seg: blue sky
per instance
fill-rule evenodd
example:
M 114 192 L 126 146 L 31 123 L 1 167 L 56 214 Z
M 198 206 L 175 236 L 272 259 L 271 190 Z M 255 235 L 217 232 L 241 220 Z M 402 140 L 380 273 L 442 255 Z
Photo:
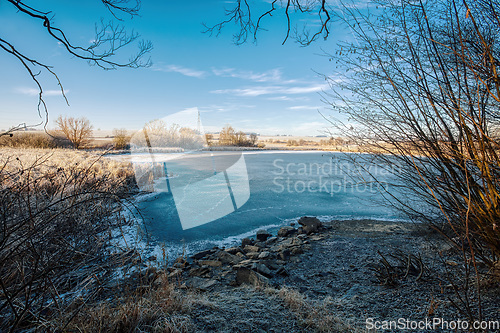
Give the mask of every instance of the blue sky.
M 332 37 L 327 41 L 320 40 L 308 47 L 302 47 L 292 40 L 281 45 L 286 32 L 283 19 L 279 17 L 264 21 L 265 30 L 259 34 L 257 44 L 251 41 L 239 46 L 233 44 L 232 35 L 235 30 L 230 26 L 217 38 L 203 33 L 202 23 L 215 24 L 224 19 L 224 8 L 232 5 L 230 1 L 151 1 L 143 0 L 140 16 L 130 20 L 123 15 L 125 25 L 141 34 L 142 38 L 152 41 L 154 48 L 150 55 L 153 63 L 150 68 L 105 71 L 69 56 L 56 42 L 49 38 L 37 22 L 26 18 L 12 9 L 9 3 L 0 3 L 0 36 L 13 43 L 24 53 L 54 67 L 66 91 L 70 106 L 65 103 L 54 79 L 45 73 L 39 75 L 44 88 L 51 121 L 48 128 L 54 127 L 53 121 L 59 114 L 78 117 L 86 116 L 97 130 L 118 128 L 139 129 L 147 122 L 193 107 L 199 108 L 205 131 L 215 131 L 229 123 L 238 130 L 263 134 L 320 135 L 329 125 L 318 112 L 332 113 L 321 100 L 320 93 L 329 89 L 324 79 L 316 73 L 332 74 L 335 66 L 321 55 L 323 49 L 333 52 L 337 41 L 349 37 L 349 31 L 333 26 Z M 30 124 L 38 123 L 36 86 L 18 61 L 4 52 L 0 52 L 1 71 L 0 90 L 0 128 L 5 129 L 23 122 Z M 65 30 L 70 40 L 76 44 L 88 45 L 94 36 L 94 25 L 102 18 L 109 19 L 110 15 L 99 1 L 81 2 L 48 1 L 28 1 L 30 5 L 41 10 L 51 10 L 54 15 L 53 24 Z M 126 58 L 134 52 L 135 48 L 123 49 L 120 55 Z M 258 6 L 268 4 L 263 0 L 256 2 Z

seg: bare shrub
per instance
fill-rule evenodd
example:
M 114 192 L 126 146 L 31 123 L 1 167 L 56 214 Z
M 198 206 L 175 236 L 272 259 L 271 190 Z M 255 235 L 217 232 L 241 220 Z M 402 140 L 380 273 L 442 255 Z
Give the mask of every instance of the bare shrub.
M 136 149 L 141 148 L 161 148 L 165 147 L 172 148 L 195 149 L 202 148 L 207 140 L 194 130 L 187 127 L 181 127 L 180 125 L 176 124 L 167 125 L 163 120 L 153 120 L 145 125 L 142 131 L 142 135 L 134 135 L 130 142 Z
M 243 131 L 236 132 L 234 128 L 230 125 L 226 125 L 219 133 L 219 146 L 228 146 L 251 147 L 255 147 L 255 144 L 258 138 L 256 134 L 251 134 L 249 139 Z
M 106 164 L 94 155 L 78 154 L 76 160 L 65 154 L 37 154 L 35 150 L 12 156 L 16 151 L 3 150 L 0 159 L 0 263 L 0 314 L 0 330 L 28 329 L 35 327 L 45 330 L 53 330 L 52 321 L 62 313 L 75 315 L 80 308 L 75 303 L 83 304 L 97 295 L 105 283 L 111 279 L 113 270 L 136 257 L 136 253 L 113 246 L 115 232 L 127 222 L 122 213 L 122 199 L 126 197 L 129 189 L 129 173 L 106 169 Z
M 253 133 L 251 133 L 249 137 L 249 141 L 251 145 L 255 146 L 257 143 L 258 138 L 257 134 Z
M 55 148 L 57 145 L 56 141 L 48 135 L 44 133 L 14 132 L 16 133 L 12 133 L 12 136 L 0 136 L 0 146 L 6 147 L 17 148 Z
M 125 149 L 129 146 L 130 142 L 130 137 L 127 133 L 127 129 L 114 129 L 113 132 L 113 140 L 114 148 L 120 150 Z
M 233 127 L 229 125 L 227 125 L 220 131 L 219 136 L 219 145 L 226 146 L 234 145 L 235 143 L 235 131 Z
M 207 134 L 209 133 L 205 134 L 205 139 L 207 143 L 208 146 L 212 146 L 214 143 L 214 141 L 213 134 Z
M 346 75 L 342 83 L 331 82 L 333 93 L 329 96 L 332 107 L 344 114 L 349 123 L 334 122 L 339 130 L 363 151 L 375 148 L 384 154 L 356 156 L 356 165 L 375 164 L 392 175 L 390 188 L 399 194 L 386 193 L 391 204 L 412 218 L 430 223 L 456 245 L 463 258 L 463 285 L 456 289 L 461 309 L 473 320 L 482 317 L 481 300 L 479 260 L 492 268 L 500 259 L 500 212 L 499 208 L 500 188 L 500 147 L 499 126 L 500 84 L 498 69 L 500 54 L 500 32 L 499 7 L 496 1 L 465 1 L 443 0 L 434 3 L 403 1 L 381 1 L 383 7 L 376 19 L 352 8 L 344 8 L 345 17 L 338 17 L 354 32 L 356 42 L 341 44 L 342 48 L 330 57 Z
M 92 129 L 93 127 L 88 119 L 84 117 L 80 118 L 68 117 L 59 116 L 56 120 L 56 123 L 61 131 L 66 137 L 73 145 L 76 150 L 89 142 L 92 136 Z

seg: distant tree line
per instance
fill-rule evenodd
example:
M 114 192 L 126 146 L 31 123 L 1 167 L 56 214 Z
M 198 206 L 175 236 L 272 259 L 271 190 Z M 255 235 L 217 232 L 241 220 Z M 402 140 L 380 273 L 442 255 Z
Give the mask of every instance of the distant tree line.
M 164 120 L 155 120 L 146 124 L 141 131 L 143 135 L 136 135 L 131 138 L 130 144 L 137 148 L 147 147 L 164 148 L 172 148 L 195 149 L 202 148 L 205 144 L 203 136 L 196 130 L 186 127 L 182 127 L 177 124 L 172 124 L 169 126 Z
M 248 136 L 242 131 L 236 131 L 231 125 L 227 125 L 219 132 L 219 138 L 218 143 L 215 142 L 212 134 L 206 134 L 206 139 L 209 146 L 219 145 L 220 146 L 228 146 L 251 147 L 257 147 L 257 141 L 258 137 L 256 133 L 252 133 Z

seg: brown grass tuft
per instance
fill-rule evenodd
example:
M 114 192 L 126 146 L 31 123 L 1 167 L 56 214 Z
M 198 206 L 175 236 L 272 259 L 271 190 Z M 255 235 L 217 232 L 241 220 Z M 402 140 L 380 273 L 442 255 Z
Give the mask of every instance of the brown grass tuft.
M 332 302 L 331 298 L 327 297 L 322 300 L 314 300 L 310 299 L 298 291 L 287 287 L 282 287 L 278 290 L 272 288 L 268 288 L 264 291 L 270 294 L 275 295 L 281 299 L 285 305 L 297 318 L 307 331 L 324 332 L 357 332 L 357 330 L 340 319 L 335 317 L 328 309 Z

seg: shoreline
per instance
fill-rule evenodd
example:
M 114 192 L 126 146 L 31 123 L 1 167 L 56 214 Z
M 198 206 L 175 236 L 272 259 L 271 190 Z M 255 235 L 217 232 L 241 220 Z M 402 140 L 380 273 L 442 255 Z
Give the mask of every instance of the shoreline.
M 446 272 L 457 275 L 456 266 L 443 267 L 443 262 L 459 262 L 461 256 L 437 234 L 422 224 L 369 220 L 333 221 L 317 224 L 314 218 L 308 218 L 298 226 L 282 227 L 278 234 L 262 231 L 250 239 L 243 239 L 239 245 L 228 248 L 215 248 L 177 258 L 174 264 L 166 268 L 166 276 L 155 280 L 160 287 L 164 283 L 173 283 L 182 294 L 195 293 L 211 306 L 193 306 L 187 315 L 192 329 L 204 331 L 221 331 L 250 330 L 259 332 L 280 331 L 294 332 L 313 331 L 327 332 L 334 331 L 365 332 L 366 319 L 383 320 L 441 318 L 448 320 L 464 319 L 451 302 L 457 297 L 452 288 L 446 286 Z M 494 292 L 483 298 L 483 310 L 486 319 L 495 320 L 499 298 Z M 422 261 L 422 266 L 412 263 L 416 270 L 406 274 L 398 268 L 398 258 L 405 260 L 408 256 Z M 384 280 L 384 276 L 377 275 L 382 264 L 382 254 L 395 269 L 391 281 Z M 237 320 L 227 320 L 229 316 Z
M 296 226 L 299 219 L 304 216 L 298 216 L 291 218 L 282 219 L 278 222 L 258 226 L 240 233 L 225 236 L 219 239 L 214 239 L 208 238 L 186 241 L 180 236 L 177 241 L 173 240 L 169 241 L 154 239 L 154 235 L 149 235 L 146 240 L 140 238 L 137 227 L 143 228 L 144 221 L 135 217 L 129 212 L 127 215 L 134 221 L 132 226 L 127 233 L 127 243 L 132 243 L 136 244 L 138 248 L 142 248 L 146 257 L 152 257 L 161 258 L 165 252 L 169 264 L 174 262 L 176 258 L 182 255 L 192 255 L 197 252 L 207 250 L 216 247 L 222 248 L 232 247 L 239 243 L 245 238 L 255 238 L 257 231 L 264 229 L 271 233 L 277 233 L 280 228 L 291 225 Z M 317 215 L 316 217 L 322 223 L 361 223 L 365 222 L 370 223 L 391 223 L 414 224 L 422 224 L 419 222 L 408 219 L 366 216 L 338 215 Z M 147 192 L 134 195 L 134 204 L 143 200 L 148 200 L 157 194 Z

